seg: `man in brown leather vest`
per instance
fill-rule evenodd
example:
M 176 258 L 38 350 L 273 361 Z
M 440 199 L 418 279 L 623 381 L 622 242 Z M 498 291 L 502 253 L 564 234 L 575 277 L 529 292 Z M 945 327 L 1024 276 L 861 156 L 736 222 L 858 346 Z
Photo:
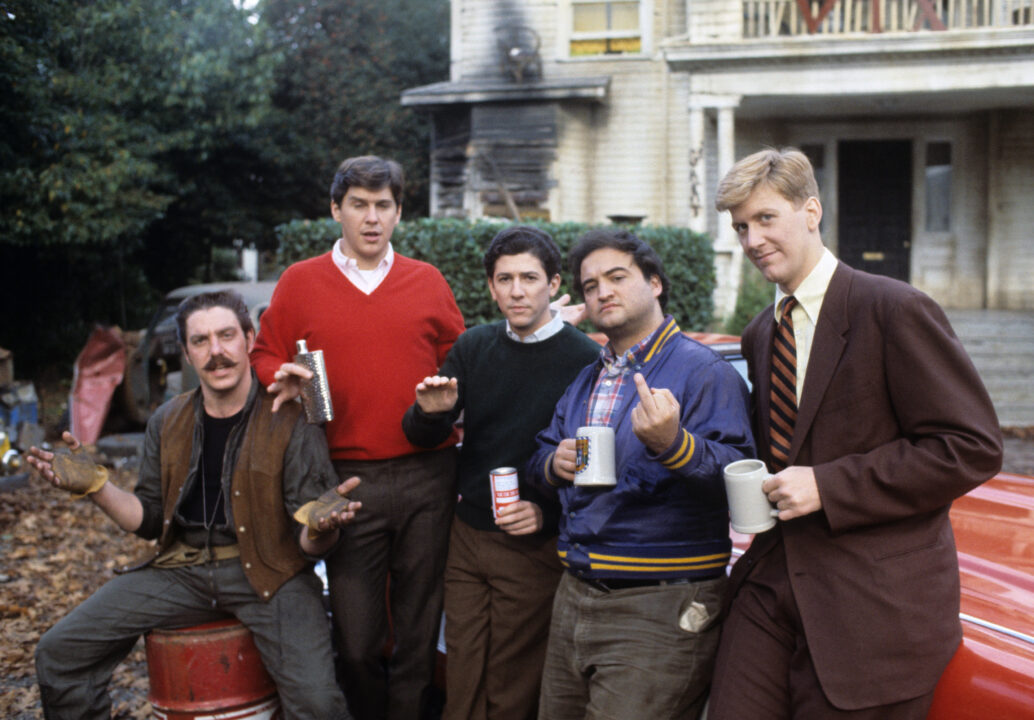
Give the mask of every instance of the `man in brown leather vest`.
M 111 704 L 106 689 L 115 665 L 128 654 L 140 635 L 154 628 L 183 627 L 233 615 L 250 629 L 266 668 L 276 683 L 286 718 L 350 718 L 345 700 L 335 681 L 328 626 L 311 561 L 336 545 L 340 527 L 352 519 L 360 504 L 346 499 L 358 482 L 356 478 L 337 484 L 321 426 L 307 424 L 297 403 L 271 413 L 272 400 L 251 371 L 248 356 L 256 334 L 242 299 L 232 291 L 194 295 L 179 306 L 177 321 L 185 358 L 198 374 L 200 387 L 163 404 L 148 422 L 138 484 L 132 493 L 107 482 L 107 471 L 77 452 L 79 443 L 66 432 L 72 455 L 57 455 L 32 447 L 28 461 L 54 486 L 88 497 L 124 530 L 158 541 L 155 554 L 134 571 L 114 578 L 47 632 L 36 649 L 36 663 L 42 701 L 48 718 L 108 718 Z

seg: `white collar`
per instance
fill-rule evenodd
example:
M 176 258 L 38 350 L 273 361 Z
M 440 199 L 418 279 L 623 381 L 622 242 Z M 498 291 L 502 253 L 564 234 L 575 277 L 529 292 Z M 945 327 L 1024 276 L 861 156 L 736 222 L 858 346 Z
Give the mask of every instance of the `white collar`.
M 522 338 L 513 331 L 508 320 L 506 322 L 506 335 L 516 342 L 527 343 L 540 342 L 545 340 L 560 332 L 563 328 L 564 323 L 560 313 L 556 310 L 550 307 L 551 318 L 548 322 L 538 329 Z
M 824 246 L 823 252 L 817 264 L 792 295 L 806 313 L 812 324 L 816 324 L 825 294 L 838 264 L 837 258 Z M 779 322 L 780 307 L 781 301 L 789 295 L 776 286 L 774 313 L 776 322 Z
M 382 271 L 386 274 L 393 265 L 394 255 L 392 244 L 388 243 L 386 253 L 376 267 L 370 270 L 361 270 L 356 259 L 345 254 L 341 249 L 342 238 L 339 238 L 335 243 L 332 250 L 332 258 L 335 264 L 344 272 L 354 271 L 361 272 L 369 272 Z

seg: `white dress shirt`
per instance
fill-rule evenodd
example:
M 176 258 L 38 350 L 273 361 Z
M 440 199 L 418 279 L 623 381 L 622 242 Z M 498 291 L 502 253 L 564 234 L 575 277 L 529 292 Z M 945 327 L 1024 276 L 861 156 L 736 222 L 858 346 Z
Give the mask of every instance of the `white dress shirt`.
M 332 258 L 334 263 L 346 278 L 358 289 L 365 294 L 369 295 L 378 287 L 385 278 L 393 265 L 394 255 L 393 249 L 389 241 L 386 254 L 374 269 L 368 270 L 363 270 L 358 267 L 357 260 L 344 254 L 340 247 L 342 241 L 340 237 L 334 245 L 332 252 Z
M 838 263 L 837 258 L 825 247 L 819 261 L 793 294 L 798 303 L 791 311 L 795 339 L 797 364 L 796 389 L 799 407 L 817 321 L 825 294 Z M 779 323 L 782 301 L 787 295 L 777 285 L 775 300 L 775 321 Z
M 512 329 L 508 319 L 506 322 L 506 332 L 509 337 L 517 342 L 530 343 L 543 341 L 559 332 L 563 329 L 564 322 L 558 310 L 550 308 L 551 318 L 548 322 L 534 332 L 529 334 L 522 338 Z

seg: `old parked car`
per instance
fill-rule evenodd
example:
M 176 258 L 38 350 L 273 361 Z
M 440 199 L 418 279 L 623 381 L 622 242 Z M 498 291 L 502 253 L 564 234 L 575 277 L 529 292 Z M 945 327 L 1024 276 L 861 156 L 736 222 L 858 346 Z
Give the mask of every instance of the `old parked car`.
M 233 289 L 239 292 L 247 305 L 254 325 L 258 330 L 261 316 L 269 304 L 276 282 L 272 281 L 254 282 L 228 282 L 190 285 L 170 291 L 165 297 L 146 328 L 127 349 L 125 376 L 118 393 L 120 408 L 132 422 L 143 424 L 160 404 L 179 393 L 197 387 L 198 379 L 192 368 L 183 362 L 181 349 L 177 337 L 175 311 L 180 302 L 187 297 L 205 292 Z

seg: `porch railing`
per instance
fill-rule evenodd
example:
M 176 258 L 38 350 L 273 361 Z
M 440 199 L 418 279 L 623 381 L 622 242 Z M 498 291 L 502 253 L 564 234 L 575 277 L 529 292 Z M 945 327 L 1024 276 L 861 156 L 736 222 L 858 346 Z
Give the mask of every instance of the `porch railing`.
M 1034 26 L 1034 0 L 744 0 L 744 38 L 825 34 L 937 31 L 989 27 Z

